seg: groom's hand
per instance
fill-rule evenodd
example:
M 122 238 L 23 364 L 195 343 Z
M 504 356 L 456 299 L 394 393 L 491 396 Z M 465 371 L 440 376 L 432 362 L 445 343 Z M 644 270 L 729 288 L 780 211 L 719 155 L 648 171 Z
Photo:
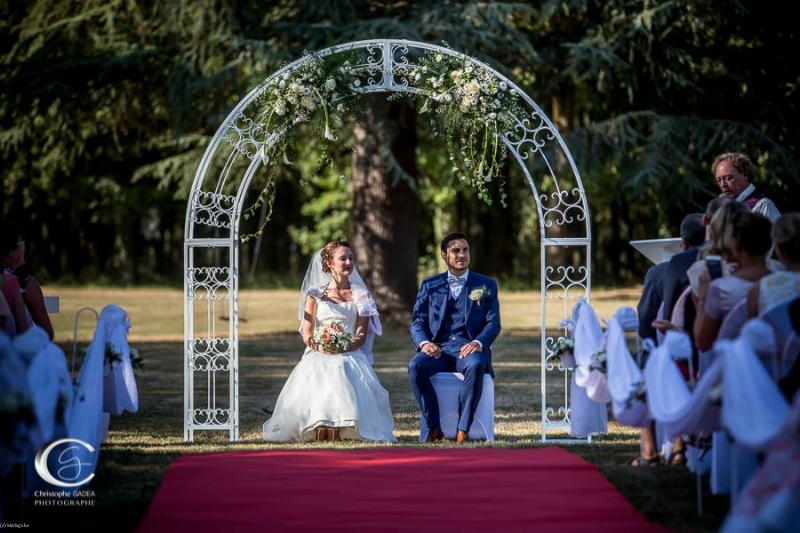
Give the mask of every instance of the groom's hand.
M 427 342 L 421 347 L 421 351 L 430 357 L 437 359 L 441 356 L 441 349 L 435 344 L 431 342 Z
M 461 348 L 458 358 L 462 359 L 474 353 L 483 350 L 479 343 L 473 341 L 466 344 Z

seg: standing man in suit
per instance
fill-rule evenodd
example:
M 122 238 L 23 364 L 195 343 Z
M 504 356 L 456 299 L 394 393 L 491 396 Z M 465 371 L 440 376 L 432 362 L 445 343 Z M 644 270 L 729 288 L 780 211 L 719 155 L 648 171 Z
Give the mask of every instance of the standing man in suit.
M 676 288 L 681 286 L 682 280 L 686 283 L 686 271 L 696 260 L 698 249 L 705 241 L 706 230 L 703 221 L 703 214 L 695 213 L 685 216 L 681 224 L 680 231 L 682 252 L 673 256 L 670 260 L 652 266 L 646 273 L 643 285 L 643 291 L 637 309 L 639 317 L 639 335 L 642 339 L 650 338 L 656 342 L 657 338 L 656 332 L 652 324 L 655 319 L 664 317 L 668 320 L 671 315 L 674 304 L 672 295 Z M 659 317 L 659 309 L 663 303 L 663 307 Z M 675 298 L 681 293 L 679 290 Z
M 639 336 L 643 339 L 648 338 L 658 341 L 654 322 L 659 325 L 659 319 L 671 316 L 672 305 L 669 305 L 669 315 L 666 310 L 667 302 L 664 298 L 668 287 L 673 291 L 680 282 L 680 276 L 686 277 L 686 271 L 695 261 L 698 249 L 705 242 L 706 232 L 703 213 L 696 213 L 685 216 L 680 227 L 681 246 L 684 251 L 674 256 L 668 261 L 655 265 L 648 270 L 645 276 L 642 295 L 637 308 L 639 319 Z M 660 463 L 659 448 L 656 438 L 656 425 L 652 422 L 640 430 L 640 455 L 628 463 L 631 466 L 653 466 Z M 685 444 L 680 436 L 673 440 L 673 450 L 671 464 L 685 464 Z
M 456 439 L 459 443 L 469 441 L 469 430 L 482 394 L 484 375 L 495 376 L 491 364 L 491 346 L 501 329 L 497 282 L 489 277 L 469 270 L 470 250 L 466 236 L 461 233 L 450 233 L 440 242 L 440 254 L 447 266 L 447 271 L 425 279 L 420 286 L 413 310 L 410 331 L 417 352 L 408 365 L 412 390 L 429 427 L 428 441 L 444 440 L 444 434 L 441 428 L 438 399 L 430 378 L 438 372 L 459 372 L 465 376 L 459 395 L 459 416 Z

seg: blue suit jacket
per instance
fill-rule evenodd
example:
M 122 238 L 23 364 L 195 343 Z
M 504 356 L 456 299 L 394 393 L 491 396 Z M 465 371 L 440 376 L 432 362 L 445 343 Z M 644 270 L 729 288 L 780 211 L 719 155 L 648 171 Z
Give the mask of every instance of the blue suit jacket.
M 466 327 L 470 340 L 477 340 L 481 343 L 488 362 L 487 372 L 494 377 L 491 361 L 491 346 L 501 329 L 497 283 L 494 279 L 470 270 L 466 283 L 462 291 L 466 292 L 467 319 Z M 439 330 L 446 311 L 450 290 L 446 272 L 425 279 L 420 287 L 413 310 L 410 331 L 415 347 L 419 351 L 420 344 L 424 341 L 432 342 Z M 479 302 L 474 302 L 468 298 L 470 292 L 484 285 L 488 291 L 487 296 Z

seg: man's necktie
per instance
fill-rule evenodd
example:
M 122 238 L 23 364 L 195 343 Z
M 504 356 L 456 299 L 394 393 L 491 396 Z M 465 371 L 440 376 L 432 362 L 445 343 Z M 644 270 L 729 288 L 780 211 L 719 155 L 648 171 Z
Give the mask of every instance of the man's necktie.
M 455 287 L 466 284 L 466 279 L 464 278 L 452 276 L 448 276 L 448 281 L 451 286 Z

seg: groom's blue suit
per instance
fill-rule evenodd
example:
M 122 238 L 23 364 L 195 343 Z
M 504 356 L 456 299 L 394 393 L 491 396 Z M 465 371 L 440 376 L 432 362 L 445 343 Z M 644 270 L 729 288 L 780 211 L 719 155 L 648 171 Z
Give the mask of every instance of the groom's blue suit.
M 424 280 L 420 287 L 413 310 L 410 330 L 417 352 L 409 364 L 409 374 L 414 395 L 431 430 L 440 428 L 440 419 L 437 396 L 430 379 L 433 374 L 440 372 L 461 372 L 465 377 L 459 396 L 459 419 L 457 430 L 468 432 L 474 418 L 474 414 L 481 396 L 485 372 L 494 377 L 491 361 L 491 346 L 501 330 L 497 283 L 491 278 L 469 270 L 466 283 L 456 300 L 452 298 L 446 272 L 438 274 Z M 476 340 L 482 345 L 482 350 L 471 354 L 462 359 L 457 358 L 463 345 Z M 441 348 L 442 354 L 438 359 L 419 351 L 424 341 L 435 343 Z M 470 300 L 470 292 L 485 288 L 483 298 L 479 301 Z

